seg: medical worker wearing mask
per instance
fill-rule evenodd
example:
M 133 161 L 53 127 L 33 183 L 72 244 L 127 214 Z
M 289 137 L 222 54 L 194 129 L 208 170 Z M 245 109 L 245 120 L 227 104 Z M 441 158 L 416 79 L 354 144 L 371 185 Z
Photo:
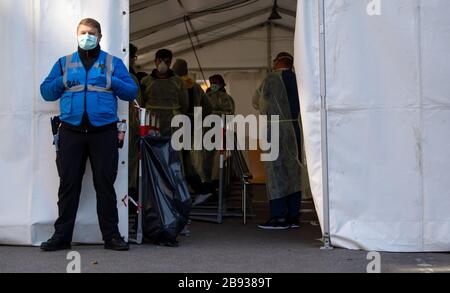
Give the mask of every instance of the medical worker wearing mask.
M 60 129 L 60 140 L 59 151 L 57 155 L 57 167 L 60 179 L 58 208 L 59 216 L 55 224 L 55 232 L 52 238 L 40 246 L 43 251 L 53 251 L 70 249 L 87 159 L 91 164 L 97 197 L 97 210 L 100 227 L 105 245 L 105 249 L 124 251 L 129 249 L 128 243 L 124 241 L 119 232 L 116 193 L 114 187 L 118 169 L 118 133 L 117 124 L 118 120 L 117 111 L 118 104 L 117 97 L 125 101 L 133 101 L 136 97 L 138 89 L 122 60 L 102 51 L 99 44 L 102 37 L 100 24 L 95 19 L 83 19 L 77 29 L 78 43 L 79 47 L 77 52 L 61 58 L 57 61 L 50 73 L 41 86 L 41 93 L 45 101 L 51 102 L 59 100 L 60 106 L 62 125 Z
M 265 162 L 267 185 L 267 192 L 270 202 L 271 219 L 257 227 L 267 230 L 281 230 L 300 227 L 299 222 L 301 203 L 301 191 L 305 192 L 305 174 L 301 159 L 301 151 L 302 139 L 300 123 L 300 108 L 296 76 L 294 70 L 294 57 L 286 52 L 281 52 L 275 59 L 273 65 L 274 72 L 269 73 L 255 93 L 253 100 L 253 107 L 263 115 L 271 116 L 276 114 L 279 118 L 278 128 L 279 132 L 279 157 L 274 161 Z M 271 133 L 269 122 L 268 127 L 268 133 Z
M 221 117 L 224 115 L 234 115 L 236 110 L 234 99 L 227 93 L 225 80 L 222 75 L 217 74 L 209 77 L 210 87 L 207 91 L 208 99 L 211 106 L 212 115 L 217 115 Z M 208 151 L 204 150 L 204 171 L 205 177 L 201 179 L 207 184 L 212 184 L 214 191 L 219 185 L 220 163 L 220 152 L 216 150 L 212 151 Z M 197 198 L 194 204 L 199 205 L 203 203 L 201 198 Z M 204 130 L 208 132 L 208 129 Z M 216 198 L 213 197 L 211 200 Z
M 174 74 L 174 73 L 170 68 L 173 56 L 171 51 L 163 49 L 156 52 L 155 61 L 156 68 L 152 73 L 141 81 L 142 89 L 142 99 L 146 109 L 157 115 L 159 119 L 161 136 L 166 137 L 171 137 L 172 133 L 171 122 L 173 117 L 179 114 L 185 114 L 188 112 L 189 104 L 188 92 L 182 79 Z

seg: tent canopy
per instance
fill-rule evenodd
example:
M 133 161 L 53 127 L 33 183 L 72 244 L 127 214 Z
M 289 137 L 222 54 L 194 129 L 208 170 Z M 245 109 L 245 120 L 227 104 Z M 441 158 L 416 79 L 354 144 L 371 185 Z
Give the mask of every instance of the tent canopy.
M 274 2 L 273 0 L 226 0 L 197 1 L 177 0 L 130 0 L 131 29 L 130 41 L 139 48 L 137 65 L 145 71 L 152 67 L 155 53 L 158 49 L 167 48 L 173 51 L 176 57 L 192 51 L 192 45 L 187 31 L 188 29 L 196 48 L 204 48 L 256 30 L 266 25 L 271 14 Z M 272 21 L 273 26 L 293 34 L 296 12 L 296 0 L 279 0 L 278 5 L 278 12 L 282 17 L 282 19 Z

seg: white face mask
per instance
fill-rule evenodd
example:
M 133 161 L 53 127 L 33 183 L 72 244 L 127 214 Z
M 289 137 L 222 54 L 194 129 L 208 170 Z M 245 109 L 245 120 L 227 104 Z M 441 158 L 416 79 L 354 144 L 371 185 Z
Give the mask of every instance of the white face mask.
M 91 50 L 97 47 L 97 43 L 98 39 L 95 35 L 91 35 L 87 33 L 86 34 L 80 35 L 78 37 L 78 43 L 80 48 L 87 51 Z
M 166 74 L 168 72 L 169 68 L 167 64 L 163 61 L 159 64 L 158 69 L 159 73 L 164 74 Z

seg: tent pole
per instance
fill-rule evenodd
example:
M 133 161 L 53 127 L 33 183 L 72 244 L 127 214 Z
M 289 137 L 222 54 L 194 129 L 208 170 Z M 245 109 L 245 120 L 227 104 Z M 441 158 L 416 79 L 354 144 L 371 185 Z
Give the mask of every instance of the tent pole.
M 323 197 L 323 240 L 324 246 L 320 249 L 329 250 L 333 249 L 331 242 L 330 229 L 330 216 L 329 195 L 328 152 L 328 127 L 327 118 L 328 120 L 327 105 L 326 68 L 326 53 L 325 48 L 326 44 L 325 25 L 325 0 L 318 0 L 319 26 L 320 70 L 320 85 L 321 107 L 321 138 L 322 160 L 322 175 Z
M 136 244 L 140 245 L 143 244 L 143 226 L 142 228 L 143 222 L 143 170 L 142 157 L 139 161 L 139 189 L 138 202 L 137 211 L 139 212 L 138 215 L 137 223 L 136 228 Z M 140 150 L 142 150 L 143 145 L 142 138 L 140 140 Z
M 130 201 L 136 206 L 137 210 L 136 236 L 136 239 L 130 239 L 130 242 L 140 245 L 143 243 L 143 165 L 142 156 L 140 156 L 139 161 L 139 167 L 138 174 L 139 178 L 138 185 L 139 185 L 138 192 L 138 200 L 137 204 L 130 196 Z M 142 152 L 143 146 L 143 139 L 148 132 L 147 125 L 147 112 L 145 108 L 141 108 L 135 100 L 135 105 L 139 110 L 139 116 L 140 124 L 139 131 L 140 136 L 139 143 L 140 147 L 139 148 L 140 152 Z

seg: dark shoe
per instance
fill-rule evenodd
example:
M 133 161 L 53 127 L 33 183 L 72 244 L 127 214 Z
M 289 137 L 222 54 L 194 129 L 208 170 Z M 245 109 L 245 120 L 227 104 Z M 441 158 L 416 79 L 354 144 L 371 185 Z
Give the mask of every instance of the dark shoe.
M 286 220 L 278 219 L 273 218 L 264 224 L 259 225 L 257 226 L 261 229 L 268 230 L 285 230 L 290 228 L 290 226 L 287 222 Z
M 43 242 L 40 247 L 41 250 L 48 252 L 53 252 L 63 250 L 67 250 L 71 249 L 71 243 L 65 242 L 58 239 L 54 237 L 53 237 L 46 242 Z
M 115 237 L 115 238 L 110 239 L 112 240 L 105 241 L 104 248 L 109 250 L 118 251 L 128 251 L 129 249 L 129 244 L 126 242 L 125 242 L 123 238 L 119 237 Z
M 293 219 L 288 219 L 288 224 L 289 224 L 291 229 L 296 229 L 300 228 L 299 219 L 297 218 L 291 218 Z

